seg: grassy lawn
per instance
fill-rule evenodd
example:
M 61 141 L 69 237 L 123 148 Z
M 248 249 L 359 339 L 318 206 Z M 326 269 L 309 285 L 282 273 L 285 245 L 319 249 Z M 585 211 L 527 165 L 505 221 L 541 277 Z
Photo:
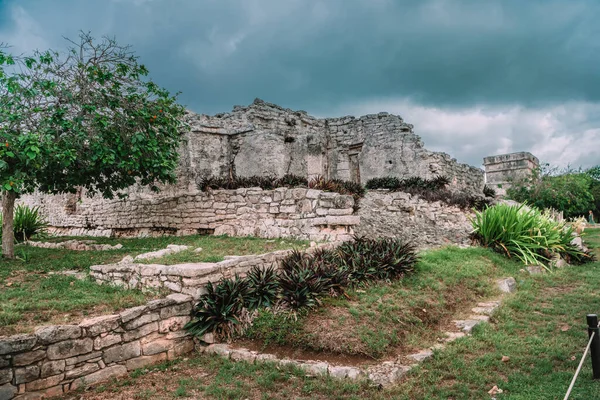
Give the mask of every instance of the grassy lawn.
M 123 244 L 123 249 L 107 251 L 76 251 L 17 246 L 16 253 L 22 260 L 9 261 L 0 258 L 0 335 L 5 335 L 29 331 L 37 325 L 77 322 L 86 316 L 103 314 L 142 304 L 150 299 L 164 295 L 164 293 L 145 293 L 98 285 L 90 280 L 81 281 L 69 276 L 50 274 L 66 270 L 88 271 L 90 266 L 120 261 L 125 255 L 133 255 L 165 248 L 169 244 L 185 244 L 195 248 L 202 247 L 203 251 L 199 253 L 188 251 L 160 259 L 149 261 L 169 263 L 200 261 L 221 261 L 225 255 L 238 255 L 262 253 L 287 248 L 307 246 L 307 242 L 301 242 L 286 240 L 273 240 L 250 238 L 236 238 L 205 236 L 189 236 L 187 237 L 168 237 L 136 239 L 80 238 L 94 240 L 98 243 Z M 50 241 L 61 241 L 72 238 L 54 238 Z
M 470 316 L 470 310 L 478 302 L 496 297 L 500 294 L 495 285 L 495 279 L 511 276 L 517 277 L 522 266 L 482 248 L 459 249 L 454 247 L 425 252 L 416 267 L 416 273 L 390 284 L 378 283 L 348 291 L 348 297 L 327 298 L 324 302 L 325 306 L 309 313 L 302 313 L 297 320 L 285 314 L 274 315 L 269 312 L 262 312 L 247 335 L 268 346 L 273 344 L 300 347 L 311 350 L 364 356 L 368 358 L 382 358 L 418 351 L 431 346 L 452 326 L 451 320 Z
M 446 282 L 441 275 L 444 269 L 454 282 L 480 295 L 489 293 L 485 283 L 477 290 L 476 280 L 484 282 L 496 274 L 516 276 L 518 292 L 507 298 L 489 323 L 476 327 L 472 336 L 457 340 L 412 371 L 398 386 L 381 391 L 362 383 L 338 382 L 325 378 L 305 376 L 297 370 L 269 365 L 252 365 L 227 361 L 205 356 L 195 356 L 177 363 L 164 364 L 155 368 L 135 372 L 128 378 L 99 387 L 87 393 L 74 394 L 72 398 L 87 399 L 150 399 L 203 398 L 226 399 L 365 399 L 490 399 L 489 391 L 495 384 L 503 390 L 495 399 L 563 399 L 587 342 L 585 319 L 586 313 L 600 313 L 600 262 L 567 268 L 548 274 L 531 276 L 518 271 L 519 265 L 497 260 L 496 255 L 477 249 L 455 250 L 426 253 L 420 274 L 429 276 L 411 278 L 417 281 L 422 280 L 424 290 L 437 281 Z M 591 366 L 588 358 L 572 393 L 571 399 L 600 399 L 600 382 L 591 380 Z M 357 311 L 366 315 L 380 304 L 384 308 L 393 307 L 390 303 L 369 300 L 378 289 L 385 295 L 404 288 L 392 285 L 364 289 L 365 293 L 353 293 L 351 297 L 355 299 L 362 295 Z M 600 250 L 600 230 L 586 230 L 588 242 Z M 387 326 L 380 318 L 392 311 L 388 311 L 370 321 Z M 350 309 L 341 300 L 329 306 Z M 464 273 L 455 270 L 462 265 L 466 265 Z M 407 336 L 419 334 L 419 329 Z M 508 361 L 502 361 L 503 356 L 509 357 Z M 476 267 L 479 263 L 488 267 Z

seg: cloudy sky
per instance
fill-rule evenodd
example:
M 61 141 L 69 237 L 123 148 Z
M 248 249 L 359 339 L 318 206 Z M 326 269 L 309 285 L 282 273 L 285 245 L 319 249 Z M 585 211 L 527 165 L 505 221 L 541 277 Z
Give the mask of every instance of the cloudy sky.
M 484 156 L 516 151 L 530 151 L 546 163 L 588 167 L 600 163 L 600 1 L 596 0 L 0 0 L 0 42 L 9 43 L 17 53 L 34 49 L 65 48 L 63 36 L 75 38 L 80 30 L 91 31 L 94 36 L 111 35 L 124 44 L 131 44 L 157 83 L 173 91 L 182 91 L 181 100 L 192 111 L 209 114 L 231 111 L 232 106 L 250 104 L 256 97 L 294 109 L 302 109 L 320 117 L 367 114 L 385 111 L 403 116 L 423 139 L 428 149 L 447 152 L 460 161 L 480 166 Z

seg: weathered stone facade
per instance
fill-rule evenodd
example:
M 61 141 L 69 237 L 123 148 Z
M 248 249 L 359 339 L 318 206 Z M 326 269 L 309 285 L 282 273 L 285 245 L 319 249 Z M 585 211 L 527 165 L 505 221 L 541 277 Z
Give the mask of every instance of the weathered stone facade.
M 186 120 L 190 127 L 186 143 L 183 147 L 180 176 L 182 185 L 194 185 L 200 178 L 208 176 L 233 176 L 271 175 L 280 176 L 289 173 L 309 177 L 318 175 L 364 183 L 370 178 L 387 176 L 408 177 L 416 176 L 427 178 L 442 174 L 450 179 L 454 188 L 481 192 L 483 185 L 483 173 L 480 169 L 458 163 L 447 154 L 427 151 L 419 137 L 413 133 L 413 126 L 404 122 L 400 116 L 383 113 L 356 118 L 350 116 L 339 118 L 316 119 L 303 111 L 293 111 L 258 99 L 248 107 L 235 106 L 232 112 L 211 116 L 188 113 Z
M 357 234 L 369 237 L 403 237 L 410 240 L 420 248 L 449 244 L 459 244 L 466 245 L 470 243 L 469 235 L 472 230 L 472 226 L 469 219 L 473 211 L 465 210 L 439 202 L 430 202 L 403 192 L 389 192 L 384 190 L 368 191 L 366 196 L 360 202 L 361 206 L 357 214 L 360 218 L 360 224 L 354 229 Z
M 519 152 L 514 153 L 484 157 L 485 174 L 486 184 L 492 187 L 501 194 L 505 194 L 506 190 L 510 185 L 511 181 L 517 180 L 531 176 L 535 170 L 539 167 L 539 160 L 529 152 Z
M 250 189 L 222 190 L 176 195 L 161 195 L 133 194 L 126 200 L 105 200 L 83 196 L 74 209 L 65 207 L 66 196 L 24 196 L 20 201 L 33 206 L 40 206 L 54 233 L 70 235 L 111 236 L 135 236 L 168 234 L 185 235 L 201 233 L 226 234 L 231 236 L 290 237 L 309 240 L 332 241 L 349 240 L 353 232 L 353 227 L 359 222 L 359 218 L 353 215 L 354 200 L 351 196 L 302 188 L 291 189 L 283 188 L 268 191 L 257 188 Z
M 173 294 L 164 299 L 151 301 L 143 306 L 127 309 L 117 314 L 86 319 L 77 325 L 46 326 L 37 329 L 34 334 L 24 334 L 0 338 L 0 399 L 34 399 L 50 397 L 125 375 L 130 371 L 165 360 L 172 360 L 194 350 L 194 341 L 182 328 L 190 319 L 192 307 L 192 297 L 180 294 Z

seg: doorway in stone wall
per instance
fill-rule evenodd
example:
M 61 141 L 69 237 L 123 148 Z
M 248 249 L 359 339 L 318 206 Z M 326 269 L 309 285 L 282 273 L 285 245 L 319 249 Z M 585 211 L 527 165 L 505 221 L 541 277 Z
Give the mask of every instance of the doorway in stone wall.
M 360 166 L 359 159 L 359 155 L 362 149 L 362 143 L 358 143 L 350 146 L 348 150 L 349 164 L 350 180 L 361 185 Z

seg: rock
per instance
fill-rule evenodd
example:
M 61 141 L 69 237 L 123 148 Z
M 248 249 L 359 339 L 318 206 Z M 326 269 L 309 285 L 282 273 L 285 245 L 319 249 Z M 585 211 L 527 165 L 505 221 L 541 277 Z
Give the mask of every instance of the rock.
M 138 317 L 147 311 L 148 311 L 148 307 L 146 306 L 137 306 L 139 307 L 135 307 L 127 309 L 123 311 L 119 314 L 122 322 L 126 323 Z
M 49 326 L 40 328 L 35 331 L 35 334 L 41 344 L 50 344 L 65 340 L 74 339 L 81 337 L 81 328 L 76 325 L 60 325 L 56 326 Z
M 77 356 L 83 354 L 90 353 L 93 349 L 93 340 L 90 338 L 84 338 L 86 339 L 74 340 L 69 340 L 57 343 L 49 346 L 47 351 L 47 355 L 48 359 L 53 360 L 63 359 L 72 357 Z
M 36 380 L 29 383 L 25 384 L 25 390 L 29 392 L 33 392 L 53 387 L 57 385 L 64 379 L 64 374 L 53 376 L 43 379 Z
M 143 356 L 127 360 L 126 365 L 128 371 L 134 370 L 158 363 L 167 360 L 167 353 L 163 353 L 150 356 Z
M 91 386 L 97 383 L 108 381 L 112 378 L 116 378 L 127 374 L 127 367 L 120 365 L 116 365 L 108 367 L 96 372 L 81 378 L 77 379 L 71 383 L 70 390 L 74 390 Z
M 45 350 L 35 350 L 35 351 L 24 353 L 16 354 L 13 358 L 13 366 L 24 366 L 29 365 L 45 358 L 46 354 Z
M 37 340 L 36 336 L 24 334 L 19 335 L 15 335 L 5 338 L 0 339 L 0 355 L 2 355 L 14 353 L 21 352 L 32 349 L 35 344 L 36 344 Z
M 85 319 L 79 325 L 79 327 L 86 329 L 90 335 L 95 336 L 101 333 L 108 332 L 114 330 L 119 327 L 120 321 L 120 317 L 117 313 L 113 315 L 108 315 Z
M 497 281 L 497 285 L 500 291 L 504 293 L 512 293 L 516 291 L 516 280 L 512 277 L 507 278 L 501 279 Z
M 8 368 L 4 369 L 0 369 L 0 385 L 11 382 L 13 377 L 13 373 L 12 369 Z
M 200 246 L 198 249 L 197 247 L 194 251 L 195 253 L 199 253 L 203 251 L 203 250 Z
M 141 355 L 141 346 L 139 341 L 129 343 L 115 346 L 103 351 L 103 361 L 107 364 L 124 361 Z
M 248 350 L 246 349 L 233 349 L 230 354 L 230 358 L 233 360 L 238 361 L 244 361 L 250 363 L 254 363 L 254 362 L 256 358 L 256 353 Z
M 9 384 L 5 384 L 5 385 L 0 386 L 0 399 L 4 400 L 8 400 L 12 399 L 16 395 L 18 391 L 17 387 L 13 386 Z
M 527 272 L 531 275 L 535 275 L 542 274 L 546 272 L 546 268 L 540 265 L 532 265 L 526 267 Z
M 409 355 L 407 357 L 417 362 L 421 362 L 433 356 L 433 352 L 430 350 L 423 350 L 421 352 Z
M 74 379 L 83 376 L 88 375 L 100 369 L 100 366 L 96 363 L 86 363 L 81 366 L 68 371 L 65 374 L 65 379 L 69 380 L 70 379 Z
M 142 351 L 144 355 L 152 355 L 164 352 L 166 352 L 171 349 L 174 345 L 174 341 L 170 340 L 161 339 L 146 343 L 142 347 Z
M 204 352 L 207 354 L 216 354 L 221 356 L 225 358 L 229 358 L 231 351 L 230 347 L 226 344 L 212 344 L 206 347 Z
M 328 374 L 329 364 L 325 362 L 302 362 L 304 363 L 300 363 L 299 368 L 300 368 L 310 374 L 315 375 L 326 375 Z
M 41 378 L 46 378 L 52 376 L 58 375 L 64 372 L 66 364 L 64 359 L 57 361 L 50 361 L 42 363 L 41 372 Z
M 127 342 L 141 338 L 146 336 L 153 332 L 159 331 L 159 326 L 158 322 L 153 322 L 146 325 L 144 325 L 134 330 L 128 331 L 123 334 L 123 342 Z
M 114 334 L 109 334 L 109 335 L 102 337 L 103 336 L 97 337 L 94 341 L 94 349 L 96 350 L 100 350 L 102 349 L 122 342 L 122 339 L 120 335 Z

